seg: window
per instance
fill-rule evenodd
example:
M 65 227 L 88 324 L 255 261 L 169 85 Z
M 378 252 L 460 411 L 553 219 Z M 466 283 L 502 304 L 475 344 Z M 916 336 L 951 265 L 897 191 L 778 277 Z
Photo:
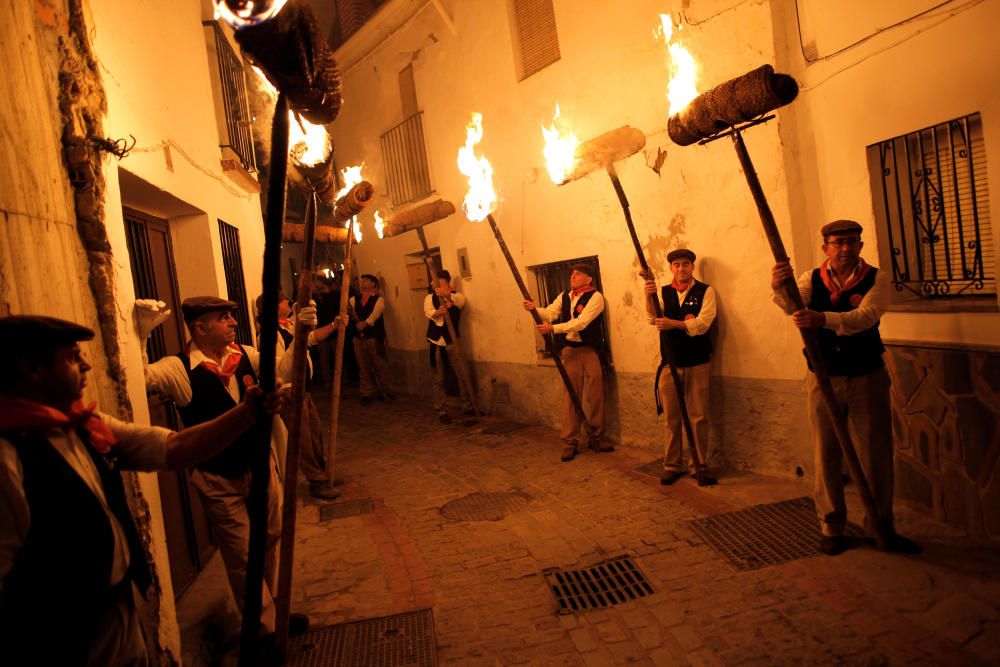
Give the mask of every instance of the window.
M 214 44 L 219 88 L 221 92 L 221 106 L 224 123 L 220 123 L 220 140 L 224 158 L 234 156 L 248 173 L 256 170 L 250 112 L 246 89 L 245 71 L 243 62 L 237 55 L 216 21 L 203 21 L 204 26 L 211 28 L 214 39 L 210 40 L 210 44 Z
M 996 309 L 995 261 L 988 193 L 985 150 L 980 113 L 970 115 L 873 144 L 867 148 L 882 266 L 891 269 L 897 308 L 962 309 L 980 304 Z
M 553 0 L 509 0 L 509 5 L 516 63 L 519 80 L 524 80 L 560 59 L 560 52 L 553 5 Z
M 386 178 L 386 182 L 393 207 L 420 200 L 432 193 L 422 125 L 422 112 L 418 112 L 381 135 L 381 147 Z
M 569 279 L 572 265 L 579 263 L 587 264 L 593 267 L 595 274 L 593 285 L 599 291 L 603 292 L 598 256 L 591 256 L 527 267 L 530 274 L 534 276 L 536 287 L 536 305 L 540 308 L 547 306 L 553 302 L 561 293 L 569 290 Z M 544 347 L 544 342 L 538 337 L 540 347 L 537 351 L 541 359 L 553 356 Z M 610 341 L 608 324 L 607 309 L 603 322 L 605 340 Z M 560 342 L 563 337 L 556 337 L 557 353 L 561 350 Z M 610 364 L 610 345 L 607 350 L 607 359 Z
M 255 345 L 250 321 L 242 262 L 242 258 L 238 228 L 219 220 L 219 228 L 223 262 L 228 294 L 227 298 L 237 304 L 236 317 L 238 323 L 237 334 L 237 340 L 240 344 L 251 346 Z

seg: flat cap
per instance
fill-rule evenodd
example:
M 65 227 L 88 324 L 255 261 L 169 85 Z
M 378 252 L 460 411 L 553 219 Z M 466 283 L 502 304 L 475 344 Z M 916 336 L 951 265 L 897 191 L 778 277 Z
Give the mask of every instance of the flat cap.
M 16 315 L 0 318 L 0 348 L 11 354 L 16 354 L 26 348 L 38 349 L 55 347 L 93 339 L 96 333 L 91 329 L 62 319 L 37 315 Z
M 586 275 L 592 278 L 596 277 L 594 269 L 590 264 L 582 263 L 576 263 L 571 266 L 571 271 L 577 271 Z
M 676 249 L 668 253 L 667 258 L 668 264 L 679 259 L 687 259 L 692 262 L 696 261 L 696 256 L 694 252 L 688 249 L 682 248 L 680 249 Z
M 185 323 L 189 323 L 207 313 L 221 311 L 231 311 L 236 309 L 237 305 L 235 302 L 227 300 L 214 296 L 198 296 L 185 299 L 181 306 Z
M 821 228 L 821 234 L 823 238 L 835 234 L 841 234 L 856 233 L 860 235 L 863 230 L 862 226 L 855 221 L 847 219 L 842 219 L 828 223 Z

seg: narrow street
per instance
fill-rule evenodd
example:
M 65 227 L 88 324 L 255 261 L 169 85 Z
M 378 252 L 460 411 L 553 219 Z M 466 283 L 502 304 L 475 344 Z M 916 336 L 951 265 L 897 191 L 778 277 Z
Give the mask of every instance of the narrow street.
M 348 392 L 342 408 L 342 447 L 337 457 L 347 481 L 335 506 L 371 498 L 374 512 L 323 521 L 320 504 L 307 497 L 299 508 L 293 610 L 309 613 L 314 628 L 430 608 L 433 612 L 439 665 L 552 665 L 995 664 L 999 659 L 1000 553 L 900 509 L 900 532 L 920 539 L 926 553 L 917 557 L 890 556 L 863 545 L 836 558 L 812 557 L 750 570 L 735 570 L 691 528 L 690 521 L 756 505 L 810 496 L 805 484 L 751 475 L 723 475 L 717 488 L 699 488 L 689 476 L 668 488 L 634 469 L 652 461 L 651 450 L 584 453 L 568 464 L 559 463 L 555 432 L 526 424 L 505 435 L 486 434 L 490 426 L 513 427 L 510 423 L 487 418 L 477 427 L 440 426 L 428 408 L 410 397 L 364 407 Z M 561 615 L 544 574 L 551 568 L 580 569 L 626 555 L 645 576 L 653 593 L 609 607 Z M 860 504 L 854 499 L 851 519 L 861 522 Z M 412 664 L 404 661 L 356 664 Z

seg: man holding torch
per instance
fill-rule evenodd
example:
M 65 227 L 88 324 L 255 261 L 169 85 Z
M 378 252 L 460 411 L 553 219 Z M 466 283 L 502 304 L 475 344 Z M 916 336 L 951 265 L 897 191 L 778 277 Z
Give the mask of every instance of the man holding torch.
M 823 251 L 827 259 L 818 267 L 801 275 L 796 283 L 806 308 L 794 312 L 781 289 L 782 283 L 793 278 L 788 261 L 776 263 L 772 271 L 772 286 L 775 304 L 791 315 L 796 328 L 818 330 L 820 353 L 833 386 L 840 418 L 845 418 L 879 511 L 880 530 L 887 536 L 885 550 L 903 553 L 920 553 L 920 545 L 895 533 L 892 506 L 893 496 L 893 444 L 889 391 L 890 379 L 883 360 L 884 349 L 879 332 L 879 321 L 887 306 L 889 290 L 888 276 L 867 263 L 860 257 L 862 225 L 852 220 L 836 220 L 821 228 Z M 807 373 L 808 409 L 814 439 L 816 476 L 814 495 L 822 533 L 821 552 L 831 556 L 840 555 L 849 544 L 844 532 L 847 518 L 842 473 L 842 454 L 828 409 L 822 399 L 814 372 Z
M 708 419 L 711 347 L 710 331 L 716 317 L 715 288 L 693 278 L 696 254 L 688 249 L 675 249 L 666 255 L 674 281 L 662 288 L 663 317 L 656 317 L 652 299 L 646 299 L 648 321 L 660 331 L 661 361 L 656 373 L 655 390 L 657 415 L 666 410 L 663 473 L 660 484 L 671 485 L 687 472 L 687 465 L 683 460 L 683 427 L 681 409 L 676 387 L 670 373 L 664 373 L 670 357 L 665 349 L 668 344 L 683 387 L 684 398 L 695 441 L 688 443 L 689 448 L 697 447 L 701 460 L 708 463 Z M 645 290 L 647 295 L 656 295 L 656 285 L 651 275 L 646 277 Z
M 349 304 L 354 318 L 355 335 L 353 342 L 355 357 L 359 366 L 362 405 L 369 405 L 374 398 L 381 397 L 388 401 L 394 398 L 389 388 L 387 367 L 384 354 L 386 334 L 383 317 L 385 306 L 385 299 L 377 293 L 378 278 L 370 274 L 365 274 L 360 277 L 360 295 L 349 297 Z
M 612 447 L 602 441 L 604 421 L 604 388 L 601 356 L 605 346 L 603 322 L 605 305 L 604 296 L 593 286 L 594 268 L 585 262 L 572 265 L 570 276 L 570 291 L 561 293 L 545 308 L 537 310 L 543 322 L 535 327 L 541 335 L 555 334 L 565 336 L 561 358 L 576 394 L 581 398 L 587 420 L 593 429 L 593 436 L 588 446 L 595 451 L 611 451 Z M 570 462 L 578 452 L 581 422 L 568 391 L 564 401 L 563 421 L 560 435 L 563 445 L 561 461 Z M 534 301 L 525 299 L 522 306 L 529 312 L 536 309 Z
M 451 349 L 455 346 L 460 345 L 460 341 L 452 339 L 444 318 L 450 317 L 456 336 L 460 336 L 460 325 L 461 313 L 466 303 L 464 295 L 452 288 L 450 271 L 445 270 L 437 271 L 437 282 L 432 293 L 427 295 L 424 302 L 424 312 L 429 321 L 426 334 L 427 339 L 430 344 L 430 361 L 433 373 L 432 396 L 433 404 L 442 424 L 449 424 L 453 421 L 447 411 L 445 384 L 448 366 L 458 375 L 463 412 L 467 415 L 474 415 L 474 411 L 467 387 L 471 386 L 465 364 L 460 361 L 454 362 L 457 357 Z

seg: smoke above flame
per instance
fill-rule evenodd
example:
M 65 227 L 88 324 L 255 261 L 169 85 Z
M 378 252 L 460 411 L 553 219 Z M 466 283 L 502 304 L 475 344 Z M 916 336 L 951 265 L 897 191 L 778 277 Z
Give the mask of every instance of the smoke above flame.
M 468 178 L 469 188 L 463 202 L 463 210 L 470 221 L 480 222 L 496 209 L 497 195 L 493 185 L 493 169 L 486 157 L 476 157 L 475 146 L 479 144 L 483 137 L 482 113 L 474 112 L 469 123 L 466 127 L 466 143 L 458 151 L 457 164 L 460 172 Z
M 691 53 L 681 44 L 673 42 L 673 23 L 669 14 L 660 14 L 662 35 L 664 42 L 667 46 L 670 56 L 671 77 L 668 86 L 667 96 L 669 103 L 668 115 L 672 116 L 683 111 L 698 95 L 696 84 L 697 80 L 697 64 Z
M 576 150 L 580 142 L 572 131 L 567 129 L 565 121 L 560 120 L 560 109 L 557 102 L 552 124 L 548 129 L 544 124 L 541 128 L 545 143 L 543 153 L 551 180 L 557 184 L 562 184 L 573 170 L 577 161 Z

